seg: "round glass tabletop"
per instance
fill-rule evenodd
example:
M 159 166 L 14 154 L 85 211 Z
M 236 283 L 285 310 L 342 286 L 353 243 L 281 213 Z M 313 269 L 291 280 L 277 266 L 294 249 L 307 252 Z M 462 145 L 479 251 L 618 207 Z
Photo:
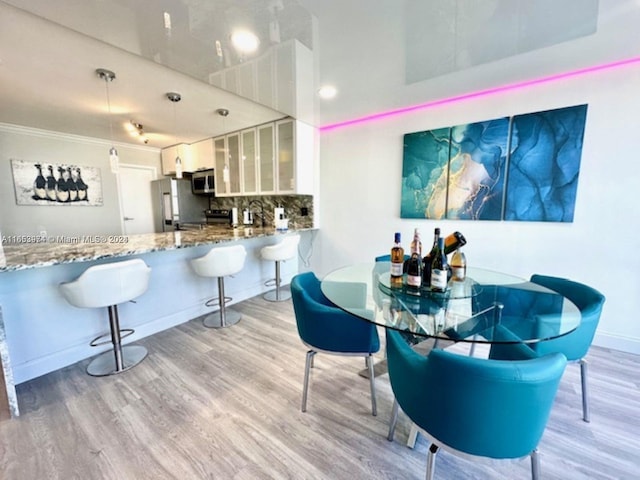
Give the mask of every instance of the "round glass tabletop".
M 406 284 L 399 288 L 393 287 L 390 282 L 390 262 L 378 262 L 344 267 L 329 273 L 322 281 L 321 287 L 325 296 L 338 307 L 365 320 L 387 328 L 397 329 L 417 336 L 459 341 L 485 343 L 531 343 L 555 338 L 571 332 L 579 325 L 581 317 L 579 310 L 573 303 L 558 293 L 515 276 L 478 268 L 469 268 L 464 282 L 450 282 L 446 293 L 436 293 L 423 288 L 418 291 L 407 290 Z

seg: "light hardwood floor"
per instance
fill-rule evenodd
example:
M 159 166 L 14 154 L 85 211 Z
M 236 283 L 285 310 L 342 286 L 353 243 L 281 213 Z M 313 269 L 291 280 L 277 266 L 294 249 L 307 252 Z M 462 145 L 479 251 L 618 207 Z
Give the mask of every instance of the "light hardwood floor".
M 350 479 L 424 479 L 427 442 L 420 438 L 414 451 L 404 446 L 409 430 L 409 421 L 401 414 L 395 442 L 387 442 L 386 436 L 393 399 L 387 375 L 377 378 L 378 417 L 371 416 L 368 381 L 356 373 L 364 367 L 364 359 L 318 354 L 312 374 L 307 414 L 300 411 L 301 390 L 306 349 L 298 338 L 291 303 L 271 304 L 256 297 L 235 306 L 245 316 L 239 324 L 224 330 L 206 329 L 197 319 L 138 342 L 149 348 L 149 358 L 132 370 L 114 377 L 93 378 L 84 373 L 88 360 L 18 386 L 21 418 L 0 423 L 0 478 L 4 480 L 77 479 Z M 570 364 L 564 376 L 546 432 L 539 446 L 543 479 L 640 479 L 640 357 L 593 347 L 589 355 L 592 410 L 591 424 L 581 421 L 579 366 Z M 481 459 L 471 462 L 443 452 L 438 455 L 435 474 L 437 479 L 530 479 L 529 461 L 496 461 Z

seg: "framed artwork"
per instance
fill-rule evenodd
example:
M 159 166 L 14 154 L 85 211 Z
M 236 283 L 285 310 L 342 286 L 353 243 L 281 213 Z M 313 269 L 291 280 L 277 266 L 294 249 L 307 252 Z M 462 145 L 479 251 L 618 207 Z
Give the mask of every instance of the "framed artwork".
M 404 146 L 401 207 L 401 218 L 572 222 L 573 218 L 586 116 L 587 104 L 565 108 L 508 117 L 422 132 L 411 133 L 404 136 Z
M 103 201 L 100 168 L 48 162 L 30 162 L 11 158 L 11 162 L 17 205 L 81 206 L 103 206 Z

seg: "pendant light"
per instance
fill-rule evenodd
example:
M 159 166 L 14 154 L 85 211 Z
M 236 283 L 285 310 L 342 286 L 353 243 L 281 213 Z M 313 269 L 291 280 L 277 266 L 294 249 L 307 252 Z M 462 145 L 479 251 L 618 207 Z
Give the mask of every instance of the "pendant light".
M 174 113 L 174 133 L 177 132 L 177 124 L 176 103 L 181 100 L 181 94 L 174 92 L 170 92 L 165 95 L 173 103 Z M 179 145 L 177 148 L 177 153 L 175 161 L 175 175 L 177 179 L 183 178 L 182 161 L 179 155 Z
M 119 160 L 118 153 L 113 144 L 113 135 L 109 89 L 109 83 L 113 81 L 116 77 L 114 72 L 103 68 L 99 68 L 95 71 L 99 77 L 105 81 L 107 102 L 109 118 L 110 138 L 112 145 L 109 151 L 110 168 L 112 173 L 117 174 L 119 169 Z
M 225 186 L 226 191 L 228 192 L 230 188 L 230 171 L 228 163 L 228 152 L 225 152 L 225 161 L 223 169 L 223 182 Z M 216 110 L 217 114 L 222 117 L 222 130 L 223 134 L 226 134 L 225 122 L 225 118 L 229 115 L 229 110 L 225 108 L 220 108 Z

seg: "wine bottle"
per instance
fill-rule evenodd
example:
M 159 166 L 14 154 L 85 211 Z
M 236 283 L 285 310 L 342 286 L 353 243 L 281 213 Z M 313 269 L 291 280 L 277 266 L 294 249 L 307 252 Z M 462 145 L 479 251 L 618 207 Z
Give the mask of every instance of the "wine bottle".
M 401 234 L 397 231 L 394 236 L 394 245 L 391 250 L 391 258 L 390 281 L 392 287 L 397 286 L 402 286 L 403 282 L 403 272 L 404 254 L 404 250 L 401 245 Z
M 434 241 L 431 249 L 429 253 L 424 257 L 423 262 L 423 283 L 426 287 L 430 287 L 431 275 L 431 263 L 434 255 L 437 250 L 438 246 L 438 240 L 440 237 L 440 229 L 435 227 L 434 232 Z
M 432 259 L 431 266 L 431 279 L 430 283 L 431 291 L 438 292 L 445 292 L 447 287 L 447 277 L 448 265 L 447 258 L 445 253 L 444 238 L 440 237 L 438 240 L 438 248 Z
M 422 258 L 422 245 L 419 232 L 417 228 L 414 229 L 414 234 L 413 239 L 410 245 L 411 253 L 417 252 L 419 256 L 419 258 Z
M 460 232 L 456 231 L 449 235 L 445 239 L 445 245 L 444 249 L 445 255 L 447 255 L 454 251 L 458 248 L 464 246 L 467 242 L 464 236 Z
M 414 231 L 414 237 L 411 243 L 411 256 L 407 264 L 407 289 L 408 293 L 419 294 L 420 288 L 422 284 L 422 264 L 421 251 L 422 247 L 419 234 L 417 227 Z
M 466 257 L 464 253 L 458 247 L 453 254 L 451 260 L 450 264 L 452 275 L 452 280 L 460 282 L 464 281 L 466 277 Z

